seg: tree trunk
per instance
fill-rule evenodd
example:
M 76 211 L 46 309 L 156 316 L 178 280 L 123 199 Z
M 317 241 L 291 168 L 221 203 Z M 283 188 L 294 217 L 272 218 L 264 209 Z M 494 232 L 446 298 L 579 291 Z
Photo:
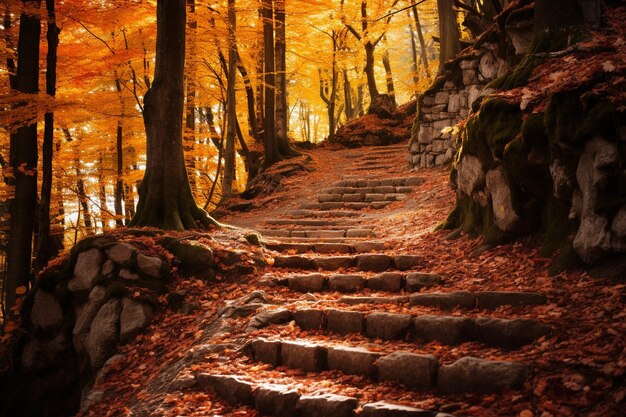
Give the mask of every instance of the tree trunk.
M 235 179 L 235 154 L 236 116 L 236 67 L 237 60 L 236 37 L 236 21 L 235 0 L 228 0 L 228 20 L 229 24 L 228 39 L 229 54 L 228 55 L 228 76 L 227 99 L 227 127 L 225 153 L 224 172 L 222 190 L 222 198 L 226 199 L 231 196 L 233 188 L 233 182 Z
M 456 13 L 453 7 L 453 0 L 437 0 L 438 13 L 439 19 L 440 45 L 440 54 L 438 74 L 443 74 L 444 68 L 444 64 L 449 60 L 455 57 L 461 51 L 460 42 L 460 35 L 457 24 L 456 17 Z
M 263 22 L 264 44 L 265 79 L 264 132 L 264 141 L 265 153 L 264 167 L 267 168 L 280 160 L 281 158 L 278 148 L 275 132 L 275 92 L 276 88 L 275 75 L 275 66 L 274 35 L 273 0 L 263 0 Z
M 366 74 L 368 89 L 370 96 L 370 100 L 372 101 L 379 96 L 379 91 L 378 93 L 375 77 L 374 57 L 374 53 L 375 47 L 371 42 L 365 43 L 366 61 L 364 71 Z
M 393 81 L 393 77 L 391 67 L 388 50 L 385 50 L 382 60 L 386 75 L 386 79 L 387 93 L 392 99 L 394 103 L 396 102 L 395 95 L 395 89 Z
M 415 34 L 413 30 L 411 25 L 409 23 L 408 28 L 410 35 L 411 44 L 412 60 L 412 66 L 414 90 L 417 91 L 417 87 L 419 82 L 418 59 L 417 54 L 417 47 L 416 43 Z
M 343 69 L 343 79 L 344 101 L 345 104 L 344 109 L 347 122 L 353 119 L 355 115 L 355 108 L 352 102 L 352 88 L 349 80 L 348 73 L 347 69 Z
M 245 88 L 246 94 L 248 113 L 248 120 L 251 134 L 255 141 L 260 141 L 259 127 L 255 106 L 256 103 L 255 98 L 254 90 L 251 83 L 249 75 L 238 53 L 237 67 L 243 79 Z
M 38 218 L 38 230 L 36 248 L 35 272 L 43 269 L 51 258 L 58 253 L 54 244 L 50 237 L 50 209 L 53 175 L 52 163 L 54 139 L 54 112 L 47 112 L 45 116 L 44 135 L 42 151 L 42 182 Z M 56 93 L 56 75 L 57 51 L 60 29 L 56 26 L 56 21 L 54 0 L 46 0 L 47 18 L 47 41 L 48 45 L 46 71 L 46 93 L 53 98 Z
M 115 197 L 115 204 L 116 226 L 120 227 L 123 226 L 123 219 L 124 215 L 122 207 L 122 203 L 124 199 L 123 168 L 123 129 L 122 122 L 120 119 L 117 126 L 116 141 L 116 174 Z
M 275 7 L 275 31 L 276 35 L 275 52 L 277 94 L 276 101 L 276 138 L 279 151 L 283 156 L 299 154 L 290 145 L 288 137 L 288 115 L 287 92 L 286 61 L 286 23 L 285 4 L 286 0 L 276 0 Z
M 12 309 L 20 296 L 16 293 L 16 289 L 22 287 L 28 288 L 31 272 L 32 242 L 36 212 L 37 196 L 37 163 L 38 159 L 37 126 L 36 122 L 30 125 L 21 127 L 12 136 L 10 146 L 10 163 L 15 179 L 14 199 L 11 206 L 10 230 L 7 254 L 6 299 L 6 309 L 11 319 L 16 314 Z M 34 94 L 38 92 L 39 55 L 40 21 L 38 16 L 23 13 L 20 17 L 16 90 L 22 93 Z M 24 0 L 23 3 L 26 8 L 39 8 L 40 0 L 31 1 Z
M 416 27 L 416 31 L 418 35 L 418 38 L 420 45 L 421 58 L 425 69 L 426 74 L 428 79 L 432 78 L 431 77 L 427 54 L 427 48 L 425 43 L 420 21 L 416 6 L 412 6 L 412 10 Z
M 208 214 L 196 205 L 189 182 L 185 165 L 182 142 L 184 95 L 185 21 L 186 9 L 185 0 L 157 0 L 157 32 L 155 74 L 153 82 L 144 99 L 144 122 L 147 140 L 147 158 L 146 171 L 139 189 L 139 200 L 136 213 L 130 225 L 153 227 L 165 229 L 182 230 L 218 224 Z
M 186 83 L 185 122 L 184 137 L 184 151 L 189 154 L 186 157 L 186 162 L 191 188 L 196 190 L 196 162 L 194 152 L 196 141 L 195 129 L 196 103 L 196 84 L 197 62 L 196 54 L 197 52 L 196 40 L 197 22 L 195 14 L 195 0 L 186 0 L 189 11 L 189 18 L 187 19 L 188 45 L 189 55 L 187 59 L 186 72 L 187 70 Z

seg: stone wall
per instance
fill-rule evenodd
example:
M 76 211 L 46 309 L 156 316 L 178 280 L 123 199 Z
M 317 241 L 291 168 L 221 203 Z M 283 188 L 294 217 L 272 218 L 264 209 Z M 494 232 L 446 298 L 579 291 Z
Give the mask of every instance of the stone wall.
M 75 245 L 67 259 L 54 261 L 52 266 L 40 274 L 34 286 L 22 303 L 20 326 L 12 340 L 9 358 L 13 362 L 0 368 L 0 415 L 21 416 L 62 416 L 75 414 L 80 404 L 97 399 L 87 395 L 93 382 L 115 359 L 117 347 L 129 343 L 150 324 L 156 314 L 164 309 L 186 314 L 201 308 L 197 302 L 187 301 L 185 291 L 172 289 L 173 265 L 179 274 L 210 281 L 215 279 L 217 274 L 230 276 L 230 272 L 238 276 L 249 274 L 248 266 L 236 264 L 237 257 L 223 249 L 216 250 L 216 255 L 222 260 L 220 266 L 215 262 L 212 248 L 195 240 L 169 237 L 162 232 L 130 229 L 123 235 L 105 235 L 88 238 Z
M 488 84 L 509 71 L 509 62 L 517 60 L 526 53 L 530 44 L 532 29 L 525 14 L 505 11 L 496 23 L 477 40 L 473 46 L 469 47 L 453 60 L 445 64 L 444 75 L 437 78 L 433 85 L 418 100 L 418 111 L 413 127 L 410 146 L 409 166 L 415 169 L 450 164 L 457 150 L 457 139 L 453 127 L 466 118 L 471 111 L 472 105 L 476 99 L 489 93 L 485 88 Z

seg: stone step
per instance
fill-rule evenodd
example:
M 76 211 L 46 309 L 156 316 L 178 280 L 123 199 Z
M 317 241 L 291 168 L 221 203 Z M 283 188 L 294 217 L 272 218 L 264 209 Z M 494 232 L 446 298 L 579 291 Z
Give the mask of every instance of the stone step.
M 316 239 L 323 238 L 364 238 L 375 237 L 376 235 L 374 231 L 368 228 L 342 229 L 333 229 L 329 228 L 321 229 L 306 229 L 308 230 L 296 229 L 292 230 L 279 228 L 275 229 L 260 229 L 258 232 L 265 236 L 272 237 L 283 237 L 306 238 L 312 238 Z
M 329 210 L 325 211 L 315 210 L 298 209 L 285 214 L 285 216 L 296 218 L 316 218 L 320 217 L 323 218 L 343 218 L 362 217 L 365 215 L 363 213 L 358 211 L 340 210 Z
M 299 388 L 307 385 L 307 380 L 289 377 L 290 384 L 257 383 L 247 381 L 248 376 L 211 374 L 199 372 L 193 376 L 199 388 L 215 393 L 228 403 L 237 406 L 248 406 L 253 408 L 263 415 L 282 417 L 354 417 L 357 408 L 362 408 L 359 417 L 454 417 L 448 414 L 443 414 L 431 411 L 384 402 L 359 403 L 357 398 L 329 393 L 316 393 L 312 395 L 300 394 Z M 295 379 L 299 384 L 293 382 Z
M 288 286 L 293 291 L 307 293 L 311 292 L 332 291 L 336 291 L 346 293 L 353 293 L 361 290 L 365 288 L 375 291 L 397 292 L 404 291 L 413 292 L 420 291 L 421 289 L 443 284 L 441 276 L 436 274 L 413 272 L 409 273 L 391 272 L 385 272 L 374 275 L 368 276 L 354 274 L 323 274 L 319 273 L 294 275 L 286 277 L 274 277 L 274 282 L 278 285 Z
M 379 246 L 377 245 L 383 242 L 377 241 L 369 241 L 368 238 L 361 238 L 353 237 L 349 238 L 343 237 L 318 238 L 296 237 L 288 237 L 285 236 L 281 237 L 273 237 L 271 239 L 264 239 L 263 242 L 276 243 L 306 243 L 310 244 L 318 242 L 321 243 L 348 243 L 358 245 L 360 249 L 356 252 L 360 253 L 376 251 Z M 376 243 L 376 246 L 372 245 L 368 246 L 369 242 Z M 370 250 L 362 249 L 370 246 Z
M 356 187 L 361 188 L 366 187 L 389 186 L 417 186 L 422 185 L 425 181 L 424 177 L 413 176 L 408 177 L 391 178 L 381 179 L 348 179 L 339 181 L 333 184 L 333 187 Z
M 347 168 L 348 170 L 359 171 L 380 170 L 391 170 L 398 167 L 396 166 L 398 165 L 375 165 L 371 164 L 373 165 L 365 165 L 361 166 L 357 165 Z
M 370 241 L 355 243 L 331 242 L 321 242 L 317 241 L 313 242 L 268 242 L 263 244 L 269 249 L 280 252 L 292 251 L 298 254 L 313 252 L 322 254 L 335 253 L 349 254 L 352 253 L 368 253 L 374 251 L 378 251 L 386 249 L 385 244 L 381 242 L 374 242 Z
M 291 320 L 284 319 L 282 323 L 293 320 L 303 331 L 326 331 L 342 335 L 360 334 L 372 339 L 391 340 L 417 340 L 425 343 L 436 341 L 446 345 L 457 345 L 464 342 L 475 341 L 491 347 L 514 349 L 527 345 L 550 333 L 550 328 L 537 321 L 529 319 L 505 319 L 489 317 L 470 317 L 427 315 L 418 315 L 378 312 L 365 313 L 365 312 L 331 308 L 322 309 L 308 308 L 290 311 Z M 266 321 L 266 325 L 274 324 Z
M 319 194 L 318 199 L 318 203 L 330 203 L 334 202 L 341 203 L 367 203 L 393 201 L 400 201 L 405 199 L 405 195 L 401 193 L 351 193 L 349 194 Z
M 361 221 L 349 219 L 332 220 L 330 219 L 295 219 L 277 218 L 269 219 L 264 221 L 264 225 L 288 226 L 286 225 L 305 226 L 316 226 L 320 227 L 333 226 L 339 226 L 343 227 L 354 226 L 358 226 L 361 222 Z
M 411 193 L 414 189 L 409 186 L 376 186 L 374 187 L 334 187 L 322 189 L 320 193 L 323 194 L 340 194 L 344 195 L 349 194 L 360 194 L 364 196 L 366 194 L 404 194 Z
M 366 296 L 359 297 L 355 296 L 346 296 L 339 299 L 339 302 L 351 305 L 366 304 L 408 304 L 411 306 L 423 306 L 439 308 L 449 310 L 456 308 L 475 309 L 493 309 L 503 306 L 527 306 L 542 305 L 547 302 L 546 296 L 540 293 L 528 292 L 482 291 L 478 292 L 460 291 L 453 292 L 439 292 L 411 294 L 410 296 L 392 296 L 388 297 Z
M 335 202 L 313 203 L 308 203 L 303 205 L 302 208 L 306 209 L 315 210 L 323 210 L 321 211 L 330 210 L 346 209 L 353 210 L 378 209 L 384 208 L 393 202 L 391 201 L 380 201 L 376 202 Z
M 398 255 L 394 256 L 381 254 L 359 254 L 361 255 L 345 256 L 315 257 L 308 257 L 300 255 L 290 256 L 280 256 L 274 257 L 274 267 L 283 268 L 306 269 L 337 270 L 343 268 L 355 268 L 362 271 L 380 272 L 390 269 L 407 270 L 420 265 L 422 262 L 422 258 L 414 255 Z
M 307 372 L 321 372 L 327 370 L 339 371 L 345 374 L 362 376 L 381 382 L 399 382 L 416 391 L 430 391 L 435 390 L 448 394 L 476 392 L 481 394 L 498 393 L 511 389 L 516 390 L 521 389 L 529 373 L 529 369 L 523 363 L 508 361 L 494 361 L 470 357 L 464 357 L 449 365 L 440 365 L 435 355 L 396 351 L 388 352 L 368 350 L 364 348 L 329 344 L 304 340 L 269 340 L 260 338 L 250 342 L 245 351 L 253 360 L 277 367 L 282 366 Z

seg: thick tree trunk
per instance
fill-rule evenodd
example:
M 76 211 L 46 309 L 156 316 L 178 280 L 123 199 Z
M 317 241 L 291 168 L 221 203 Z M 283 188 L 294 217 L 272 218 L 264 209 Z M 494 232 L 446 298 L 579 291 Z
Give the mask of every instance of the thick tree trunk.
M 229 52 L 228 57 L 228 75 L 227 98 L 227 126 L 225 154 L 224 172 L 222 190 L 222 198 L 226 199 L 231 196 L 233 188 L 233 182 L 235 179 L 235 145 L 236 125 L 237 121 L 236 116 L 236 67 L 237 60 L 236 37 L 236 21 L 235 0 L 228 0 L 228 20 L 229 24 L 228 41 Z
M 385 50 L 382 60 L 386 75 L 386 80 L 387 92 L 394 102 L 396 102 L 395 95 L 395 89 L 393 81 L 393 78 L 388 50 Z
M 146 171 L 139 190 L 139 201 L 136 214 L 130 224 L 132 226 L 145 226 L 166 229 L 182 230 L 218 224 L 196 205 L 189 182 L 184 159 L 182 140 L 184 96 L 185 20 L 186 11 L 185 0 L 157 0 L 157 30 L 155 76 L 151 86 L 144 98 L 144 121 L 147 139 L 147 160 Z
M 19 297 L 15 290 L 20 287 L 28 287 L 31 273 L 32 242 L 36 212 L 37 196 L 37 164 L 38 158 L 37 123 L 21 127 L 12 135 L 10 147 L 10 163 L 15 178 L 14 182 L 15 186 L 14 199 L 11 205 L 10 231 L 7 254 L 7 273 L 5 286 L 6 290 L 6 309 L 9 313 L 10 318 L 14 315 L 12 308 L 16 303 Z M 20 18 L 16 88 L 20 93 L 36 94 L 38 90 L 39 56 L 40 20 L 38 16 L 22 14 Z M 24 0 L 23 4 L 28 8 L 39 8 L 40 0 L 30 1 Z
M 456 13 L 453 7 L 453 0 L 437 0 L 438 13 L 439 19 L 440 45 L 440 56 L 438 73 L 442 75 L 444 68 L 444 64 L 449 60 L 455 57 L 461 51 L 460 40 L 460 35 L 457 24 L 456 17 Z
M 37 237 L 35 270 L 39 271 L 45 267 L 48 261 L 58 253 L 56 246 L 50 238 L 50 210 L 53 176 L 52 162 L 54 139 L 54 112 L 46 112 L 45 117 L 44 137 L 42 151 L 42 182 L 38 218 L 38 232 Z M 46 0 L 47 18 L 47 41 L 48 45 L 46 75 L 46 93 L 53 98 L 56 93 L 56 77 L 57 51 L 60 29 L 56 26 L 56 21 L 54 0 Z
M 374 55 L 375 47 L 371 42 L 365 43 L 366 61 L 364 71 L 366 74 L 368 89 L 370 96 L 370 100 L 372 101 L 379 96 L 379 92 L 378 92 L 375 78 Z
M 421 59 L 424 66 L 427 77 L 429 80 L 431 77 L 430 69 L 427 55 L 427 49 L 424 38 L 422 29 L 417 9 L 414 5 L 412 11 L 416 27 L 416 31 L 417 33 L 420 46 Z
M 287 92 L 286 61 L 286 21 L 285 4 L 286 0 L 276 0 L 275 7 L 275 30 L 276 36 L 275 49 L 276 79 L 277 86 L 276 107 L 276 138 L 279 151 L 282 155 L 294 155 L 298 153 L 291 147 L 288 137 L 288 115 Z
M 195 123 L 196 111 L 196 84 L 197 62 L 196 54 L 197 50 L 196 34 L 197 28 L 197 22 L 195 14 L 195 0 L 186 0 L 189 12 L 189 17 L 187 20 L 187 40 L 189 53 L 188 55 L 186 69 L 186 92 L 185 113 L 184 146 L 184 151 L 188 153 L 186 157 L 186 162 L 190 183 L 192 190 L 196 189 L 196 160 L 193 154 L 196 143 Z
M 267 168 L 280 160 L 281 158 L 277 144 L 275 129 L 275 93 L 276 89 L 275 70 L 274 31 L 273 0 L 263 0 L 263 22 L 264 44 L 265 85 L 264 140 L 265 153 L 264 167 Z

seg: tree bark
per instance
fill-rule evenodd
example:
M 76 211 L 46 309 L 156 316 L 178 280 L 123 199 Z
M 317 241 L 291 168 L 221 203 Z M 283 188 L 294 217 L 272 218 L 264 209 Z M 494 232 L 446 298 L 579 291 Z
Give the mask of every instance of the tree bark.
M 430 79 L 431 77 L 427 54 L 427 49 L 424 38 L 419 17 L 416 6 L 412 6 L 412 11 L 416 27 L 416 31 L 417 33 L 420 46 L 420 51 L 427 78 Z
M 443 74 L 444 68 L 444 64 L 449 60 L 456 56 L 461 51 L 460 40 L 460 35 L 457 24 L 456 17 L 456 13 L 453 7 L 453 0 L 437 0 L 438 13 L 439 19 L 440 45 L 440 54 L 438 74 Z
M 28 288 L 31 272 L 32 242 L 36 212 L 37 196 L 37 163 L 38 159 L 37 122 L 29 125 L 20 127 L 12 136 L 10 146 L 10 163 L 15 179 L 14 199 L 11 205 L 10 231 L 7 254 L 6 299 L 6 309 L 11 319 L 16 314 L 12 309 L 20 297 L 16 292 L 16 288 L 23 287 Z M 23 13 L 20 18 L 16 88 L 20 93 L 37 94 L 39 89 L 38 79 L 39 67 L 40 17 Z M 23 0 L 23 4 L 28 8 L 39 8 L 40 0 Z
M 275 129 L 275 95 L 276 87 L 275 70 L 274 29 L 273 0 L 263 0 L 262 4 L 263 8 L 264 59 L 265 72 L 264 123 L 264 140 L 265 154 L 264 167 L 267 168 L 279 161 L 281 158 L 277 144 Z
M 355 114 L 355 108 L 352 102 L 352 88 L 349 80 L 348 73 L 347 69 L 343 69 L 343 79 L 344 101 L 345 105 L 344 106 L 344 111 L 346 116 L 346 120 L 349 121 L 353 119 Z
M 189 56 L 187 59 L 186 72 L 187 70 L 186 83 L 185 122 L 184 137 L 184 151 L 189 154 L 185 157 L 191 188 L 196 190 L 196 159 L 193 153 L 196 143 L 195 125 L 196 109 L 196 84 L 197 62 L 196 54 L 197 52 L 196 40 L 197 22 L 195 14 L 195 0 L 186 0 L 187 5 L 189 12 L 189 18 L 187 19 L 188 43 Z
M 382 60 L 386 75 L 386 81 L 387 91 L 388 95 L 392 98 L 394 103 L 396 102 L 395 93 L 395 89 L 393 81 L 393 78 L 388 50 L 385 50 L 383 56 Z
M 35 271 L 39 271 L 47 265 L 48 261 L 58 253 L 56 246 L 50 238 L 50 210 L 53 176 L 53 169 L 52 165 L 54 138 L 54 112 L 47 112 L 44 117 L 44 136 L 42 150 L 42 175 L 41 196 L 39 206 L 36 251 Z M 47 18 L 47 40 L 48 48 L 46 62 L 46 93 L 53 98 L 56 94 L 56 78 L 57 50 L 60 30 L 56 24 L 56 20 L 54 0 L 46 0 Z
M 153 227 L 165 229 L 181 230 L 218 225 L 207 213 L 196 205 L 189 182 L 184 159 L 182 140 L 184 97 L 185 23 L 186 9 L 185 0 L 157 0 L 157 32 L 155 74 L 153 82 L 144 99 L 144 122 L 147 140 L 147 160 L 146 171 L 139 189 L 139 200 L 136 213 L 130 225 Z
M 222 190 L 222 198 L 226 199 L 231 196 L 233 188 L 233 182 L 235 179 L 235 145 L 236 125 L 237 121 L 236 116 L 236 96 L 235 92 L 237 64 L 236 33 L 236 21 L 235 0 L 228 0 L 228 21 L 229 25 L 228 36 L 228 46 L 229 50 L 228 57 L 228 75 L 227 98 L 227 126 L 224 171 Z
M 276 0 L 275 5 L 275 31 L 276 35 L 275 48 L 276 81 L 277 87 L 276 91 L 277 95 L 276 100 L 276 138 L 279 151 L 283 156 L 299 154 L 290 146 L 288 135 L 288 115 L 287 92 L 286 61 L 286 21 L 285 4 L 286 0 Z
M 243 79 L 247 102 L 248 114 L 248 120 L 251 134 L 255 141 L 260 141 L 259 126 L 257 118 L 256 110 L 255 106 L 256 104 L 254 90 L 248 73 L 238 53 L 237 67 Z

